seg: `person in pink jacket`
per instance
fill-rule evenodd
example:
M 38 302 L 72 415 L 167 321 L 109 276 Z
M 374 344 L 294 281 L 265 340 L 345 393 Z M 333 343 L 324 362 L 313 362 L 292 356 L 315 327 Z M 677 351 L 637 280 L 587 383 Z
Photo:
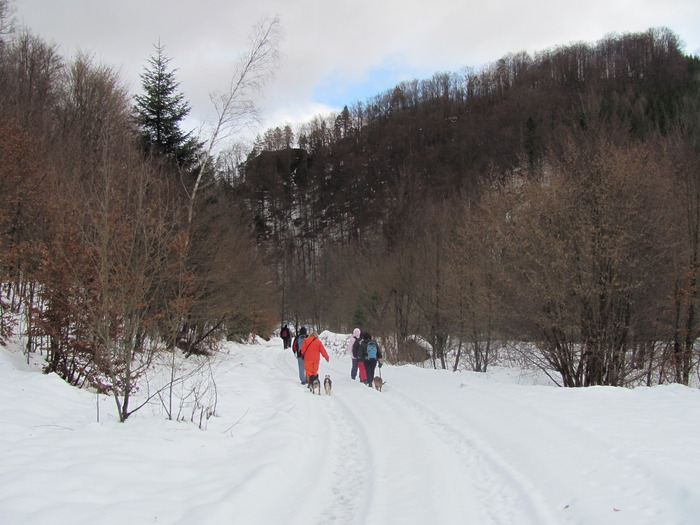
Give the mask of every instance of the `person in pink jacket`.
M 323 356 L 328 363 L 329 361 L 329 356 L 321 340 L 316 332 L 312 332 L 303 342 L 301 352 L 304 358 L 307 381 L 311 385 L 311 380 L 315 375 L 317 379 L 320 362 L 320 357 Z

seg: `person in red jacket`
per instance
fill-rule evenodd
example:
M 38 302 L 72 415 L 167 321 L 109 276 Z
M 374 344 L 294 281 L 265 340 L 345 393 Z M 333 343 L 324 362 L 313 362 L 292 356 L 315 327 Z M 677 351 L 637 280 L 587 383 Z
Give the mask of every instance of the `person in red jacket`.
M 321 340 L 316 332 L 312 332 L 303 342 L 301 352 L 304 358 L 305 370 L 308 384 L 311 384 L 311 380 L 312 376 L 318 376 L 320 357 L 323 356 L 328 363 L 329 361 L 329 356 Z

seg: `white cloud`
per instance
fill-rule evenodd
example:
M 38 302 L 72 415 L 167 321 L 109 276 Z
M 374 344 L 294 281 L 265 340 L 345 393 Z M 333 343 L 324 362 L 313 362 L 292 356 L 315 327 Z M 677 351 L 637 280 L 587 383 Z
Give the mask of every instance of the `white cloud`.
M 208 92 L 226 88 L 237 56 L 246 49 L 249 30 L 263 16 L 280 16 L 286 35 L 282 48 L 285 59 L 261 100 L 266 125 L 281 125 L 334 109 L 343 96 L 347 105 L 388 89 L 403 78 L 427 78 L 437 71 L 457 71 L 464 66 L 478 67 L 510 52 L 535 51 L 576 41 L 596 41 L 613 32 L 622 33 L 666 25 L 687 43 L 687 52 L 700 52 L 700 3 L 687 0 L 592 0 L 580 6 L 558 0 L 535 0 L 526 3 L 514 0 L 485 2 L 444 0 L 375 0 L 336 1 L 320 0 L 259 0 L 252 2 L 221 0 L 202 0 L 196 4 L 182 0 L 123 0 L 117 3 L 92 0 L 15 0 L 17 17 L 37 35 L 59 44 L 65 57 L 80 49 L 94 53 L 96 58 L 120 70 L 133 92 L 141 90 L 139 76 L 156 42 L 161 41 L 177 70 L 182 90 L 191 104 L 193 120 L 204 120 L 213 113 Z

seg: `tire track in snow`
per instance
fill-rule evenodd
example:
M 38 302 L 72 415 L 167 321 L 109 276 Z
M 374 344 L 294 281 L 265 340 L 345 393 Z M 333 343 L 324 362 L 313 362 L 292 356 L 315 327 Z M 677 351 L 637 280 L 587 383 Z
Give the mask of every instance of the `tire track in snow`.
M 541 501 L 532 495 L 537 493 L 536 489 L 519 473 L 514 470 L 474 437 L 465 435 L 464 430 L 456 428 L 434 410 L 412 397 L 402 392 L 392 389 L 391 394 L 398 403 L 402 405 L 427 427 L 431 429 L 438 440 L 443 443 L 445 448 L 453 450 L 462 467 L 470 473 L 472 489 L 478 492 L 478 500 L 489 519 L 489 523 L 499 524 L 530 523 L 534 525 L 549 524 L 553 525 L 559 523 Z
M 257 407 L 266 411 L 268 420 L 284 420 L 283 427 L 277 428 L 273 424 L 254 445 L 262 461 L 246 476 L 244 485 L 233 487 L 229 504 L 244 516 L 255 516 L 255 523 L 286 523 L 290 525 L 305 525 L 333 522 L 325 516 L 320 522 L 319 508 L 325 509 L 325 503 L 334 499 L 334 489 L 340 482 L 334 458 L 339 452 L 341 444 L 330 429 L 334 426 L 330 400 L 325 396 L 311 395 L 306 388 L 299 384 L 296 360 L 291 353 L 268 345 L 271 351 L 246 369 L 248 373 L 266 374 L 265 388 L 255 394 Z M 266 502 L 276 501 L 280 504 L 260 504 L 259 494 L 267 494 Z M 339 523 L 361 523 L 361 521 L 335 521 Z M 281 436 L 288 438 L 283 442 L 279 440 Z
M 587 428 L 586 415 L 578 414 L 573 422 L 568 415 L 557 412 L 551 413 L 532 403 L 523 401 L 522 397 L 508 396 L 499 391 L 492 391 L 489 395 L 498 398 L 501 403 L 522 406 L 522 413 L 528 414 L 528 421 L 535 424 L 542 436 L 557 436 L 557 443 L 550 443 L 551 448 L 557 446 L 557 453 L 579 458 L 581 467 L 575 472 L 569 472 L 562 484 L 569 493 L 569 498 L 562 501 L 577 501 L 580 493 L 590 493 L 593 486 L 596 493 L 601 485 L 598 470 L 600 462 L 605 464 L 604 470 L 613 470 L 617 484 L 608 479 L 600 497 L 609 502 L 608 508 L 628 508 L 626 501 L 648 500 L 652 501 L 657 499 L 669 501 L 673 498 L 672 494 L 678 478 L 672 474 L 664 472 L 652 464 L 656 458 L 645 455 L 632 455 L 626 451 L 626 443 L 617 443 L 601 430 L 597 432 Z M 647 516 L 645 523 L 660 523 L 668 521 L 660 516 Z M 598 521 L 590 509 L 585 520 L 589 522 Z M 580 442 L 586 442 L 586 449 L 582 454 L 579 447 Z M 551 476 L 561 475 L 561 471 L 555 471 Z M 559 392 L 563 395 L 569 394 L 562 388 Z M 568 438 L 561 440 L 564 434 L 568 434 Z M 640 515 L 646 511 L 639 509 Z M 552 408 L 559 406 L 556 402 Z M 579 488 L 582 483 L 585 487 Z
M 333 442 L 330 451 L 333 465 L 332 498 L 326 505 L 326 510 L 321 513 L 320 523 L 357 524 L 366 524 L 367 507 L 372 497 L 372 479 L 369 475 L 373 462 L 367 437 L 360 423 L 342 399 L 336 395 L 329 398 L 328 413 L 331 423 L 328 433 Z M 338 509 L 343 509 L 340 516 Z
M 308 459 L 304 463 L 309 465 L 302 475 L 304 491 L 299 496 L 299 509 L 286 518 L 286 523 L 365 525 L 368 505 L 372 497 L 372 479 L 370 475 L 372 460 L 368 440 L 360 421 L 356 418 L 344 400 L 335 392 L 331 395 L 311 395 L 306 388 L 298 384 L 297 360 L 287 350 L 278 354 L 273 363 L 276 372 L 296 382 L 299 392 L 297 408 L 305 415 L 302 423 L 306 429 L 306 440 L 301 446 Z M 325 363 L 321 366 L 336 377 L 343 377 L 338 369 Z M 335 384 L 344 382 L 341 378 Z M 301 509 L 319 509 L 314 511 Z M 321 369 L 320 376 L 325 375 Z
M 468 471 L 455 465 L 452 451 L 436 443 L 435 436 L 425 424 L 407 411 L 402 405 L 391 401 L 391 397 L 377 392 L 364 386 L 356 385 L 353 391 L 348 393 L 348 409 L 358 421 L 367 436 L 367 446 L 371 454 L 372 461 L 367 467 L 371 480 L 371 495 L 367 501 L 366 519 L 361 523 L 400 523 L 407 524 L 438 523 L 445 524 L 454 523 L 455 516 L 461 516 L 473 523 L 484 523 L 483 516 L 472 493 L 462 490 L 469 483 L 470 475 Z
M 456 515 L 470 518 L 475 523 L 484 523 L 483 514 L 473 495 L 475 491 L 465 493 L 461 488 L 469 484 L 469 472 L 455 465 L 452 450 L 438 445 L 434 435 L 421 420 L 409 413 L 404 407 L 392 402 L 391 398 L 351 380 L 346 370 L 340 371 L 334 362 L 328 365 L 338 379 L 342 391 L 336 398 L 345 410 L 339 416 L 343 418 L 354 428 L 359 428 L 365 437 L 357 449 L 368 451 L 365 461 L 365 499 L 362 524 L 385 523 L 453 523 Z
M 332 354 L 330 363 L 322 362 L 322 369 L 318 372 L 322 378 L 327 372 L 332 376 L 334 383 L 333 393 L 330 397 L 323 394 L 320 401 L 328 401 L 323 404 L 330 424 L 326 429 L 327 439 L 333 442 L 329 450 L 333 474 L 330 483 L 332 494 L 320 515 L 313 523 L 328 523 L 365 525 L 369 523 L 367 518 L 368 510 L 372 503 L 374 482 L 372 477 L 374 461 L 370 439 L 360 418 L 352 409 L 347 394 L 360 386 L 348 377 L 347 370 L 341 370 Z M 342 508 L 342 514 L 337 510 Z

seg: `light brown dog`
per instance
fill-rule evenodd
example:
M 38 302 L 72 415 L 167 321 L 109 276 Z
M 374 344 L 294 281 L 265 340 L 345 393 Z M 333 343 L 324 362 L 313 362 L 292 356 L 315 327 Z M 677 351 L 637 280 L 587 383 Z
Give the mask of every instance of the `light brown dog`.
M 375 376 L 373 380 L 374 385 L 375 389 L 381 392 L 382 388 L 382 387 L 385 383 L 381 377 L 377 376 Z

